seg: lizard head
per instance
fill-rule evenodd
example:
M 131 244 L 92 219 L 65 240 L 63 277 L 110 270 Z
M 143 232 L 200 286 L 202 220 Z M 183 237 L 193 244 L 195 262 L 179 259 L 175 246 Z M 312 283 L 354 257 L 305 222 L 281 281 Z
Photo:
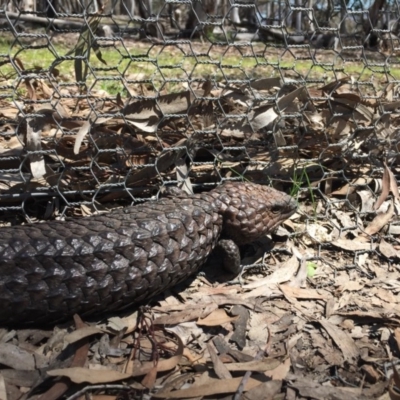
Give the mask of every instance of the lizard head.
M 269 187 L 245 182 L 227 182 L 220 187 L 216 192 L 215 201 L 218 211 L 223 216 L 223 224 L 222 237 L 231 239 L 239 245 L 249 243 L 263 236 L 272 231 L 282 222 L 291 216 L 297 210 L 297 202 L 290 196 L 285 193 Z

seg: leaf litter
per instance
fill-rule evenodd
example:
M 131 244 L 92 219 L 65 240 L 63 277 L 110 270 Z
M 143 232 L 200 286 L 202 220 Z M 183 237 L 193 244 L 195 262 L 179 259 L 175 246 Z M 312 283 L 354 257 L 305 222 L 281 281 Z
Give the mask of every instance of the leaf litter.
M 280 78 L 260 78 L 247 85 L 217 85 L 208 80 L 203 86 L 183 88 L 175 93 L 154 93 L 154 99 L 112 100 L 94 96 L 92 104 L 76 104 L 70 97 L 79 94 L 71 87 L 67 96 L 55 98 L 50 81 L 25 79 L 27 96 L 32 100 L 57 100 L 47 106 L 31 104 L 33 117 L 23 122 L 20 104 L 1 101 L 0 113 L 5 122 L 3 129 L 11 134 L 1 137 L 0 190 L 11 194 L 9 205 L 25 190 L 58 188 L 63 191 L 74 191 L 85 200 L 84 191 L 99 191 L 95 201 L 67 211 L 73 215 L 85 215 L 121 206 L 121 192 L 101 191 L 110 185 L 127 188 L 133 196 L 146 192 L 150 198 L 162 175 L 165 181 L 179 179 L 191 193 L 193 185 L 218 181 L 214 168 L 216 159 L 223 177 L 242 175 L 249 179 L 261 180 L 270 175 L 286 189 L 289 181 L 296 186 L 300 210 L 280 227 L 273 240 L 267 238 L 245 251 L 244 264 L 253 266 L 245 273 L 243 284 L 229 282 L 210 262 L 204 273 L 157 297 L 149 306 L 94 321 L 83 321 L 76 315 L 73 323 L 49 329 L 0 329 L 0 399 L 72 399 L 90 393 L 93 398 L 158 398 L 197 399 L 207 398 L 240 399 L 397 399 L 400 379 L 395 367 L 400 355 L 400 304 L 398 224 L 399 194 L 396 179 L 399 164 L 390 159 L 366 158 L 360 163 L 354 155 L 369 155 L 385 142 L 388 155 L 398 134 L 398 102 L 392 100 L 398 88 L 392 85 L 368 101 L 356 93 L 349 78 L 341 78 L 322 87 L 306 88 L 292 80 Z M 4 173 L 7 168 L 19 168 L 20 158 L 29 152 L 29 167 L 16 175 Z M 57 203 L 47 208 L 47 218 L 59 215 Z M 225 150 L 231 146 L 247 149 L 241 156 Z M 186 157 L 211 161 L 187 166 Z M 61 172 L 54 166 L 60 162 L 70 167 Z M 16 124 L 21 124 L 19 138 L 12 134 Z M 247 114 L 242 118 L 218 118 L 224 116 Z M 97 164 L 85 170 L 95 156 Z M 258 250 L 270 247 L 270 251 L 264 254 Z M 346 174 L 331 173 L 344 169 Z

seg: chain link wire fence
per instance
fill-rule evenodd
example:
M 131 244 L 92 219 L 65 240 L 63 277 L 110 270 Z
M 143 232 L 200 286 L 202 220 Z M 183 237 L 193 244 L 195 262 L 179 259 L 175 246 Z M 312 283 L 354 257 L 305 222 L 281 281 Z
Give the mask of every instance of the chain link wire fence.
M 208 331 L 193 336 L 192 325 L 186 328 L 189 352 L 210 365 L 204 341 L 231 357 L 213 338 L 239 349 L 246 358 L 237 358 L 243 366 L 250 354 L 257 354 L 254 361 L 282 360 L 269 383 L 285 382 L 278 390 L 301 398 L 377 398 L 385 391 L 395 393 L 389 371 L 398 356 L 399 274 L 399 165 L 400 9 L 398 0 L 124 0 L 0 0 L 0 237 L 2 226 L 86 216 L 158 197 L 165 186 L 178 186 L 189 193 L 210 189 L 226 180 L 247 180 L 276 187 L 299 200 L 299 210 L 271 240 L 263 237 L 261 249 L 241 249 L 242 264 L 266 268 L 235 291 L 200 291 L 201 285 L 191 287 L 200 299 L 211 294 L 228 294 L 228 302 L 218 303 L 210 297 L 212 305 L 240 305 L 239 298 L 249 302 L 250 320 L 241 318 L 235 330 L 247 345 L 242 348 L 230 329 L 204 325 Z M 13 331 L 6 344 L 20 343 L 23 352 L 58 340 L 31 342 Z M 161 383 L 176 389 L 193 381 L 193 372 L 184 364 L 185 381 L 173 374 Z M 206 315 L 202 303 L 181 295 L 183 312 Z M 34 394 L 43 389 L 50 393 L 57 386 L 35 378 Z M 80 390 L 130 389 L 123 380 L 124 385 L 93 385 Z M 250 375 L 248 369 L 234 396 L 239 397 Z M 166 312 L 164 318 L 188 321 L 182 314 Z M 253 318 L 253 305 L 262 305 L 262 319 Z M 106 356 L 116 354 L 101 351 L 102 370 L 107 367 Z M 40 284 L 34 287 L 32 299 L 40 298 Z M 77 288 L 73 266 L 67 277 Z M 97 344 L 88 359 L 96 364 Z M 153 368 L 145 379 L 148 384 L 155 377 Z M 44 276 L 32 270 L 32 282 Z M 30 386 L 23 373 L 23 393 Z M 16 375 L 12 374 L 12 387 L 18 387 Z
M 342 203 L 357 215 L 369 210 L 354 207 L 358 191 L 366 192 L 370 204 L 382 190 L 395 192 L 399 152 L 398 116 L 399 112 L 399 5 L 397 1 L 234 0 L 94 1 L 29 0 L 0 2 L 0 213 L 4 224 L 56 218 L 65 215 L 83 215 L 156 197 L 163 186 L 178 185 L 190 193 L 212 187 L 227 179 L 245 179 L 274 186 L 291 193 L 308 206 L 302 211 L 311 220 Z M 397 233 L 397 227 L 392 223 L 390 234 Z

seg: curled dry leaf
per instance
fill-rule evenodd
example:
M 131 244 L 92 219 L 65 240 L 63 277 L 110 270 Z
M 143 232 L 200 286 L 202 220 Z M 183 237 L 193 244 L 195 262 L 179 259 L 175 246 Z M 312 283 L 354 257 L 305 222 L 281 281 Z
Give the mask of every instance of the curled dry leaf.
M 107 328 L 114 330 L 112 331 L 120 332 L 124 330 L 124 333 L 127 335 L 133 332 L 136 328 L 137 327 L 138 313 L 136 310 L 134 313 L 128 316 L 123 318 L 117 317 L 113 317 L 107 320 Z
M 385 162 L 384 165 L 384 171 L 382 179 L 382 191 L 378 199 L 375 204 L 374 209 L 377 210 L 383 203 L 386 199 L 389 194 L 389 192 L 392 192 L 395 198 L 398 200 L 400 199 L 399 192 L 395 176 L 394 176 L 392 171 L 388 168 L 388 167 Z
M 40 117 L 36 117 L 27 121 L 26 149 L 29 152 L 39 152 L 42 150 L 41 141 L 41 137 L 42 131 L 44 127 L 45 122 L 44 118 Z M 43 154 L 29 154 L 31 173 L 34 178 L 40 178 L 44 176 L 46 172 L 45 167 L 44 158 Z
M 115 382 L 127 379 L 131 377 L 131 374 L 127 373 L 122 373 L 117 371 L 107 370 L 91 370 L 86 368 L 78 367 L 72 367 L 74 368 L 56 369 L 47 371 L 48 376 L 62 376 L 67 377 L 73 382 L 78 384 L 85 383 L 98 384 Z
M 160 120 L 164 115 L 173 114 L 181 114 L 187 111 L 195 99 L 191 91 L 184 91 L 184 92 L 162 95 L 153 100 L 135 101 L 130 103 L 121 110 L 127 121 L 134 126 L 144 132 L 153 133 L 157 130 Z
M 75 140 L 74 149 L 74 154 L 79 154 L 79 151 L 81 144 L 83 140 L 90 130 L 93 124 L 91 121 L 85 121 L 79 130 Z
M 304 239 L 305 243 L 309 245 L 313 243 L 328 243 L 332 241 L 332 235 L 329 231 L 327 227 L 323 226 L 320 224 L 309 224 L 307 227 L 307 232 L 308 236 L 305 236 Z
M 368 226 L 364 229 L 365 234 L 369 235 L 373 235 L 378 232 L 390 222 L 394 213 L 394 208 L 393 201 L 392 203 L 391 201 L 390 206 L 386 212 L 378 214 Z

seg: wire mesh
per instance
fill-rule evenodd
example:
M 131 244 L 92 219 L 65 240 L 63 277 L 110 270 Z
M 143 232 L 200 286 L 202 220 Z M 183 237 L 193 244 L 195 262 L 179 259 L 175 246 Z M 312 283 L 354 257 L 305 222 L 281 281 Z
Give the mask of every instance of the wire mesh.
M 376 192 L 382 187 L 382 177 L 386 164 L 396 174 L 398 154 L 399 23 L 399 5 L 397 1 L 270 1 L 200 0 L 128 1 L 2 1 L 0 6 L 0 210 L 4 222 L 54 218 L 66 212 L 81 215 L 155 197 L 164 185 L 179 185 L 190 192 L 216 185 L 227 179 L 246 179 L 272 185 L 313 203 L 317 196 L 328 201 L 325 209 L 310 207 L 309 220 L 342 203 L 351 208 L 357 187 Z

